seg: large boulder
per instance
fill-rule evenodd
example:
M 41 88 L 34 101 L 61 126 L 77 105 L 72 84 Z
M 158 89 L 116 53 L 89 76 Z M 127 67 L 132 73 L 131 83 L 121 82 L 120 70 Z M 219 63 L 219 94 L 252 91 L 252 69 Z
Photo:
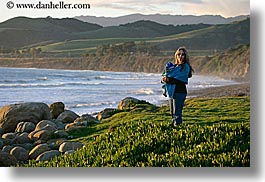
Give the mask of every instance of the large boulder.
M 83 147 L 83 144 L 80 142 L 65 142 L 61 144 L 59 148 L 59 151 L 63 153 L 67 151 L 73 150 L 75 151 Z
M 73 122 L 75 123 L 79 126 L 89 126 L 87 125 L 98 123 L 99 121 L 91 115 L 87 114 L 83 114 L 85 115 L 80 115 L 82 116 L 78 118 Z
M 75 112 L 68 110 L 67 110 L 63 112 L 57 117 L 57 119 L 62 121 L 64 123 L 71 123 L 78 118 L 79 118 L 79 114 L 78 116 Z
M 33 132 L 35 128 L 35 124 L 31 122 L 21 122 L 19 123 L 18 123 L 15 131 L 17 132 L 21 132 L 21 133 L 25 132 L 30 133 L 32 130 Z
M 44 129 L 50 127 L 49 129 L 46 130 L 52 129 L 50 130 L 54 131 L 57 130 L 57 127 L 55 123 L 51 121 L 47 120 L 43 120 L 39 122 L 36 126 L 35 130 L 39 130 Z
M 58 150 L 49 150 L 51 151 L 47 151 L 39 155 L 36 159 L 36 161 L 48 161 L 52 159 L 52 158 L 61 154 Z
M 2 140 L 3 138 L 4 145 L 9 145 L 15 143 L 17 138 L 17 134 L 15 133 L 6 133 L 2 135 Z
M 5 107 L 0 108 L 0 128 L 4 129 L 3 130 L 3 133 L 11 132 L 15 131 L 16 128 L 18 123 L 24 121 L 31 122 L 35 124 L 42 120 L 48 120 L 52 118 L 48 105 L 44 103 L 32 102 L 28 102 L 30 103 L 13 104 L 4 106 Z
M 52 114 L 52 116 L 55 120 L 63 111 L 64 113 L 65 107 L 64 103 L 60 102 L 54 102 L 56 103 L 52 103 L 49 107 Z
M 28 160 L 29 156 L 29 152 L 22 147 L 18 146 L 15 146 L 17 147 L 12 148 L 10 152 L 11 155 L 15 156 L 18 161 L 24 161 Z
M 118 109 L 122 110 L 125 109 L 130 109 L 130 107 L 132 107 L 137 104 L 141 102 L 142 101 L 135 98 L 131 97 L 127 97 L 123 99 L 119 102 L 118 107 Z
M 32 135 L 33 140 L 37 140 L 46 141 L 49 139 L 52 132 L 48 130 L 37 130 L 33 135 L 33 137 Z M 29 138 L 31 137 L 30 135 Z
M 29 133 L 23 132 L 25 133 L 18 134 L 16 138 L 16 143 L 21 144 L 30 143 L 31 141 L 28 136 Z
M 47 144 L 42 144 L 35 146 L 29 153 L 29 158 L 31 159 L 35 159 L 41 154 L 47 151 L 50 151 L 51 150 L 48 146 Z
M 104 111 L 99 112 L 97 116 L 96 115 L 96 119 L 100 120 L 110 117 L 116 113 L 120 111 L 119 110 L 114 108 L 107 108 L 103 110 Z

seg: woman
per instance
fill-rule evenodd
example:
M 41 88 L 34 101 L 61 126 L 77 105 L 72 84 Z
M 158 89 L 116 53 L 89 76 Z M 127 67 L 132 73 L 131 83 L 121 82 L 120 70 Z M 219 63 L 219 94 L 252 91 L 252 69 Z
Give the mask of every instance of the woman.
M 172 118 L 172 122 L 173 126 L 180 125 L 182 122 L 182 111 L 187 94 L 187 91 L 186 84 L 188 84 L 188 78 L 192 78 L 192 72 L 194 71 L 190 64 L 189 60 L 189 56 L 187 50 L 183 47 L 179 47 L 175 54 L 175 69 L 168 74 L 167 76 L 163 76 L 161 81 L 162 83 L 166 83 L 167 87 L 168 94 L 169 100 L 170 111 Z

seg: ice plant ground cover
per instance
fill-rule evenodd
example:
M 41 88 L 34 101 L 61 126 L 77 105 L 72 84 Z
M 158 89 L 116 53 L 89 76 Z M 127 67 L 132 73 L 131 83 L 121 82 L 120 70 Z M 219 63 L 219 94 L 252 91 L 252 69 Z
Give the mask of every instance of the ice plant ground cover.
M 246 97 L 199 98 L 193 98 L 187 99 L 184 107 L 183 116 L 184 120 L 182 125 L 175 128 L 171 126 L 171 120 L 167 106 L 158 107 L 154 105 L 144 103 L 135 105 L 127 109 L 117 113 L 97 124 L 73 131 L 70 133 L 73 137 L 72 141 L 80 141 L 86 145 L 83 148 L 72 154 L 62 156 L 58 156 L 47 162 L 37 162 L 32 160 L 27 164 L 19 166 L 36 167 L 92 167 L 96 166 L 100 167 L 107 166 L 120 167 L 131 166 L 144 167 L 142 166 L 164 167 L 168 166 L 175 167 L 214 167 L 250 167 L 250 96 Z

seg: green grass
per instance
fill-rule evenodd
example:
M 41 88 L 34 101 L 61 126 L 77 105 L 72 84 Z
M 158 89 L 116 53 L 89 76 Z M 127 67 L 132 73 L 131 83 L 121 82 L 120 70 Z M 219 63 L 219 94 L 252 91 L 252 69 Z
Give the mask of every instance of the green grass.
M 101 166 L 114 166 L 118 167 L 127 166 L 152 166 L 159 167 L 164 166 L 179 167 L 190 166 L 194 167 L 205 166 L 210 166 L 220 167 L 227 166 L 231 167 L 236 166 L 250 166 L 250 97 L 225 97 L 221 98 L 206 99 L 198 98 L 187 99 L 183 112 L 183 124 L 175 129 L 171 125 L 171 118 L 169 114 L 169 110 L 167 106 L 156 107 L 156 106 L 145 104 L 136 105 L 130 109 L 119 112 L 97 124 L 78 130 L 73 131 L 69 134 L 73 136 L 73 141 L 79 141 L 85 144 L 83 148 L 73 154 L 58 156 L 48 162 L 37 162 L 33 160 L 23 166 L 34 167 L 78 167 Z

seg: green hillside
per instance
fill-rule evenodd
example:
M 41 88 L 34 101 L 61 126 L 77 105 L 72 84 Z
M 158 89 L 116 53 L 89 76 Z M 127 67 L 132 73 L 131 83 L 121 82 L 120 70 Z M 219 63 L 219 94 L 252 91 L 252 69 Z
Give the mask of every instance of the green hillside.
M 160 48 L 166 50 L 170 49 L 174 49 L 177 47 L 185 45 L 188 48 L 192 50 L 210 50 L 208 49 L 217 50 L 223 50 L 234 47 L 239 44 L 250 44 L 250 18 L 242 21 L 229 24 L 212 26 L 207 28 L 188 32 L 155 39 L 151 42 L 158 44 Z
M 250 80 L 250 45 L 240 45 L 233 48 L 229 49 L 228 49 L 219 54 L 216 54 L 212 56 L 208 56 L 193 58 L 191 62 L 193 66 L 197 73 L 197 74 L 212 75 L 218 76 L 223 78 L 236 80 L 240 81 L 245 80 L 245 81 Z
M 143 21 L 139 21 L 132 23 L 125 24 L 118 26 L 104 27 L 95 31 L 83 32 L 75 35 L 78 37 L 85 39 L 93 39 L 114 38 L 122 38 L 120 37 L 129 38 L 140 38 L 157 37 L 171 35 L 189 31 L 210 27 L 211 25 L 204 24 L 188 25 L 180 25 L 176 26 L 170 25 L 165 25 L 150 21 L 146 21 L 142 20 Z
M 94 24 L 83 22 L 79 20 L 71 18 L 64 18 L 60 19 L 48 17 L 46 18 L 35 18 L 21 17 L 17 17 L 8 20 L 4 22 L 0 23 L 0 28 L 4 28 L 21 29 L 28 30 L 45 31 L 66 32 L 70 33 L 73 32 L 80 32 L 96 30 L 103 27 L 96 24 Z
M 111 117 L 104 119 L 99 123 L 69 132 L 73 137 L 72 141 L 79 141 L 85 144 L 85 147 L 72 154 L 56 157 L 49 162 L 37 162 L 32 160 L 27 164 L 19 166 L 38 167 L 101 167 L 105 166 L 114 167 L 137 166 L 142 167 L 146 166 L 155 167 L 244 167 L 250 167 L 250 97 L 226 97 L 222 98 L 203 99 L 199 98 L 187 100 L 183 113 L 184 123 L 180 126 L 172 129 L 168 106 L 157 107 L 153 105 L 142 103 L 134 105 L 111 116 Z
M 6 49 L 19 48 L 24 46 L 28 46 L 32 44 L 40 43 L 46 41 L 51 41 L 55 42 L 62 41 L 70 39 L 74 39 L 73 32 L 77 32 L 90 31 L 95 30 L 101 28 L 101 26 L 94 24 L 87 23 L 74 19 L 68 18 L 60 19 L 48 18 L 50 17 L 44 18 L 37 18 L 17 17 L 4 22 L 0 23 L 0 38 L 1 40 L 0 45 L 2 49 Z
M 229 24 L 211 26 L 205 24 L 173 26 L 174 25 L 164 25 L 149 21 L 142 21 L 111 27 L 104 27 L 94 24 L 87 23 L 71 18 L 56 19 L 48 17 L 46 18 L 34 18 L 18 17 L 6 21 L 0 24 L 0 37 L 1 41 L 0 45 L 2 49 L 8 49 L 25 47 L 31 47 L 48 41 L 56 43 L 40 47 L 45 51 L 58 52 L 73 52 L 84 53 L 88 51 L 94 51 L 97 47 L 102 45 L 123 43 L 127 41 L 134 41 L 138 43 L 143 40 L 152 45 L 156 45 L 163 51 L 171 51 L 177 49 L 175 48 L 184 45 L 191 50 L 223 50 L 238 44 L 249 44 L 250 40 L 250 18 L 242 21 Z
M 142 22 L 138 22 L 131 24 L 119 26 L 111 27 L 102 27 L 98 25 L 84 22 L 71 18 L 66 18 L 58 19 L 49 17 L 45 18 L 35 18 L 21 17 L 17 17 L 8 20 L 4 22 L 0 23 L 0 35 L 1 41 L 0 46 L 4 49 L 20 48 L 25 46 L 29 47 L 33 44 L 37 44 L 41 42 L 51 41 L 56 42 L 71 40 L 95 39 L 112 38 L 116 38 L 120 39 L 124 37 L 127 38 L 133 38 L 154 37 L 174 34 L 180 32 L 182 32 L 193 29 L 198 29 L 210 26 L 201 24 L 195 25 L 175 26 L 169 26 L 160 24 L 153 22 L 147 21 Z

